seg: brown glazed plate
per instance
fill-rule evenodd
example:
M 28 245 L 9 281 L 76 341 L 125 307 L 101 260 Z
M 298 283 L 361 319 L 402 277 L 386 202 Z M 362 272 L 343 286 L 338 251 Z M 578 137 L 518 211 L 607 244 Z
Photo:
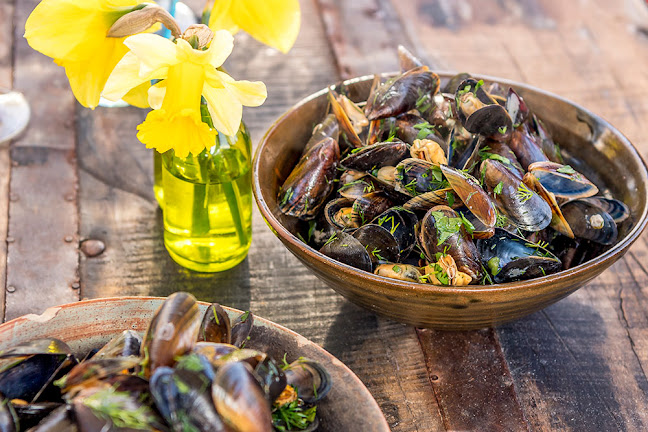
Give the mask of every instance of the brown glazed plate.
M 40 315 L 26 315 L 0 325 L 0 352 L 18 343 L 44 337 L 55 337 L 69 344 L 75 354 L 84 354 L 98 348 L 123 331 L 129 329 L 143 333 L 152 317 L 165 299 L 154 297 L 119 297 L 83 301 L 50 308 Z M 317 413 L 320 423 L 318 431 L 323 432 L 360 430 L 366 431 L 389 432 L 389 427 L 379 407 L 367 389 L 351 370 L 333 356 L 312 342 L 292 331 L 255 315 L 255 322 L 247 347 L 263 350 L 279 360 L 286 354 L 289 362 L 303 356 L 321 363 L 331 375 L 333 383 L 331 391 L 318 405 Z M 232 319 L 241 314 L 238 310 L 224 307 Z M 207 309 L 209 303 L 199 302 L 202 313 Z
M 421 327 L 455 330 L 477 329 L 522 317 L 546 307 L 570 294 L 600 274 L 622 256 L 639 236 L 647 224 L 647 197 L 648 175 L 645 163 L 628 139 L 602 118 L 565 99 L 530 86 L 492 77 L 476 76 L 488 83 L 497 82 L 505 87 L 513 87 L 525 100 L 531 111 L 544 121 L 555 141 L 559 143 L 568 163 L 595 183 L 603 193 L 607 192 L 626 203 L 631 210 L 631 217 L 619 227 L 619 238 L 616 244 L 598 257 L 571 269 L 532 280 L 487 286 L 445 287 L 400 281 L 364 272 L 329 258 L 303 243 L 293 234 L 297 219 L 281 214 L 276 199 L 280 187 L 296 163 L 315 125 L 323 119 L 328 105 L 326 88 L 304 99 L 289 110 L 272 125 L 257 148 L 253 165 L 253 189 L 258 206 L 269 227 L 295 256 L 330 287 L 353 302 L 388 318 Z M 356 102 L 366 100 L 373 76 L 366 76 L 349 80 L 342 83 L 350 98 Z M 439 73 L 443 85 L 453 74 Z

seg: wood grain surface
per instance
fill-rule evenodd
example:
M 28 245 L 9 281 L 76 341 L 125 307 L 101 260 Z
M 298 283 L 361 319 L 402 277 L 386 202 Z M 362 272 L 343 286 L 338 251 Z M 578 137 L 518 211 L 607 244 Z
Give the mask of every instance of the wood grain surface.
M 0 292 L 0 308 L 6 307 L 6 318 L 76 299 L 128 295 L 167 295 L 178 290 L 190 291 L 200 299 L 248 310 L 292 329 L 324 347 L 351 368 L 372 392 L 394 431 L 473 430 L 477 431 L 542 430 L 596 431 L 648 429 L 648 275 L 646 234 L 607 272 L 571 296 L 537 314 L 495 329 L 458 333 L 419 330 L 381 318 L 344 300 L 316 279 L 277 240 L 256 211 L 253 220 L 253 244 L 247 259 L 233 270 L 213 275 L 198 274 L 182 269 L 169 258 L 162 241 L 162 218 L 152 193 L 152 153 L 135 139 L 135 129 L 147 112 L 133 108 L 99 108 L 93 111 L 76 106 L 62 70 L 28 47 L 22 36 L 25 20 L 37 0 L 0 0 L 0 86 L 14 87 L 24 92 L 32 104 L 32 122 L 27 133 L 14 143 L 11 151 L 0 148 L 0 285 L 11 293 Z M 300 98 L 346 77 L 397 69 L 396 46 L 404 43 L 435 69 L 466 71 L 518 80 L 560 94 L 603 116 L 627 135 L 646 158 L 648 151 L 645 123 L 648 109 L 648 38 L 632 23 L 639 14 L 626 11 L 630 1 L 583 0 L 569 3 L 556 0 L 300 0 L 304 19 L 296 46 L 286 56 L 264 46 L 244 34 L 237 35 L 234 52 L 226 66 L 236 79 L 263 80 L 270 93 L 263 107 L 246 110 L 244 116 L 256 143 L 271 123 Z M 96 256 L 88 256 L 77 248 L 86 241 L 99 241 L 106 249 Z M 186 1 L 195 11 L 202 8 L 202 0 Z

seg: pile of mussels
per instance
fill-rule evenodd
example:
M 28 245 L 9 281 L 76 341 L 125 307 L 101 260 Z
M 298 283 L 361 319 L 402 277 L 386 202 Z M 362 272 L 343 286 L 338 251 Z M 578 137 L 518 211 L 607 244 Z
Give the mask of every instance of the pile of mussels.
M 79 363 L 65 343 L 56 339 L 43 339 L 20 344 L 0 353 L 0 431 L 128 431 L 145 430 L 185 432 L 189 431 L 232 432 L 317 430 L 316 404 L 331 388 L 331 377 L 319 363 L 301 358 L 290 364 L 279 364 L 265 353 L 244 347 L 253 326 L 254 318 L 248 311 L 231 322 L 226 311 L 217 304 L 212 304 L 202 316 L 194 297 L 185 293 L 175 293 L 165 301 L 152 320 L 143 339 L 135 331 L 127 330 Z
M 513 88 L 503 89 L 497 82 L 488 86 L 467 74 L 457 74 L 440 90 L 440 77 L 401 47 L 399 54 L 402 73 L 384 82 L 376 75 L 367 102 L 355 103 L 343 94 L 329 89 L 330 113 L 316 126 L 302 156 L 282 186 L 277 199 L 282 213 L 301 219 L 296 236 L 329 257 L 362 270 L 402 280 L 446 285 L 491 284 L 541 277 L 585 262 L 617 242 L 617 225 L 629 217 L 628 207 L 618 200 L 600 195 L 597 187 L 563 160 L 560 149 L 542 123 Z

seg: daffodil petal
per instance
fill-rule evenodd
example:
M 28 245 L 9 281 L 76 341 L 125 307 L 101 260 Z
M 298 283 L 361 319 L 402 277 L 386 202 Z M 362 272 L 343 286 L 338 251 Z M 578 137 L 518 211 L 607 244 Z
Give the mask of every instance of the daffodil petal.
M 254 107 L 262 105 L 265 101 L 267 97 L 267 90 L 265 84 L 259 81 L 254 82 L 245 80 L 237 81 L 227 74 L 219 71 L 210 71 L 207 77 L 207 83 L 212 84 L 216 81 L 220 82 L 228 91 L 235 98 L 244 106 Z M 220 87 L 218 84 L 214 87 Z
M 211 11 L 208 26 L 214 31 L 221 30 L 226 30 L 235 35 L 239 28 L 232 18 L 231 13 L 231 7 L 234 0 L 216 0 L 214 5 Z
M 144 122 L 138 126 L 137 138 L 149 148 L 154 148 L 161 153 L 173 148 L 176 156 L 181 157 L 187 157 L 191 151 L 195 156 L 204 149 L 214 145 L 216 133 L 201 121 L 200 114 L 198 110 L 183 110 L 179 112 L 171 112 L 162 109 L 151 111 Z
M 150 87 L 148 91 L 148 102 L 152 109 L 160 109 L 162 106 L 165 94 L 166 94 L 166 87 L 167 81 L 163 80 Z
M 86 107 L 94 108 L 98 105 L 99 99 L 102 91 L 108 79 L 110 73 L 127 51 L 122 39 L 105 39 L 97 50 L 97 55 L 91 58 L 81 62 L 72 62 L 64 60 L 58 60 L 57 63 L 65 67 L 67 76 L 72 90 L 79 103 Z
M 232 3 L 230 14 L 238 26 L 260 42 L 278 49 L 284 53 L 288 52 L 293 45 L 299 33 L 300 25 L 300 8 L 298 0 L 237 0 Z
M 220 67 L 230 55 L 233 49 L 234 41 L 233 36 L 227 31 L 223 30 L 215 31 L 215 34 L 209 48 L 210 59 L 209 63 L 216 68 Z
M 130 36 L 123 42 L 140 61 L 140 76 L 143 77 L 147 76 L 157 69 L 174 65 L 178 63 L 177 50 L 176 44 L 160 35 L 144 33 Z
M 148 75 L 143 77 L 140 74 L 141 60 L 134 54 L 128 51 L 114 68 L 104 87 L 102 95 L 109 100 L 116 101 L 122 99 L 130 90 L 154 79 L 161 79 L 166 78 L 167 68 L 162 68 L 154 71 Z
M 149 80 L 132 89 L 125 95 L 122 98 L 124 101 L 133 106 L 140 108 L 149 108 L 148 97 L 148 91 L 151 86 Z
M 203 89 L 203 95 L 208 102 L 208 106 L 213 123 L 217 130 L 229 136 L 234 136 L 238 130 L 242 119 L 242 104 L 232 97 L 230 93 L 225 89 L 220 89 L 214 88 L 206 84 Z

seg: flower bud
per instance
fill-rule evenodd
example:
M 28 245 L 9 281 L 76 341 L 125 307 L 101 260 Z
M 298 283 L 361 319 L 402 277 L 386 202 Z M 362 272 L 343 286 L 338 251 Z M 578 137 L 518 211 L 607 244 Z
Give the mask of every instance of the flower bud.
M 188 27 L 182 36 L 182 38 L 191 44 L 196 49 L 201 50 L 209 45 L 214 37 L 213 31 L 207 26 L 203 24 L 196 24 Z
M 141 9 L 130 12 L 122 16 L 112 25 L 107 34 L 108 37 L 118 38 L 125 37 L 144 32 L 150 28 L 158 22 L 164 24 L 171 32 L 174 37 L 180 37 L 181 32 L 179 27 L 174 18 L 163 8 L 159 6 L 150 4 Z

